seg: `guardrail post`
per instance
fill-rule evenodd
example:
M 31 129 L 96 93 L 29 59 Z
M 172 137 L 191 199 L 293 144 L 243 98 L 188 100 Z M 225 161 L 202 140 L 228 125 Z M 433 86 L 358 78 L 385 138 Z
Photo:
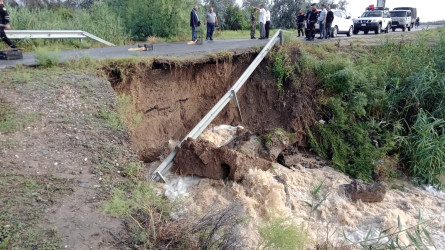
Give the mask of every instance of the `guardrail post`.
M 241 122 L 243 122 L 243 120 L 241 112 L 240 107 L 237 96 L 236 95 L 235 89 L 234 91 L 232 88 L 231 92 L 232 94 L 232 98 L 233 98 L 238 111 L 238 112 Z
M 281 30 L 279 31 L 280 45 L 283 45 L 283 35 L 281 34 L 283 34 Z

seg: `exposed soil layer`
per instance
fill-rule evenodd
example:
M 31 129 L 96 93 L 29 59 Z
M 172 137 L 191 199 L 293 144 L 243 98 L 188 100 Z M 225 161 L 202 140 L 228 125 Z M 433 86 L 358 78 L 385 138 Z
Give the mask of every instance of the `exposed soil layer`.
M 194 175 L 214 179 L 228 179 L 237 181 L 241 181 L 250 168 L 257 168 L 263 170 L 268 170 L 272 165 L 271 163 L 263 159 L 251 157 L 236 151 L 225 146 L 221 147 L 217 147 L 214 143 L 203 140 L 195 140 L 188 138 L 182 145 L 181 149 L 175 159 L 174 171 L 181 175 Z
M 141 121 L 132 131 L 133 144 L 138 153 L 140 159 L 149 162 L 157 160 L 159 157 L 168 153 L 167 145 L 169 140 L 181 141 L 230 88 L 235 83 L 257 54 L 257 51 L 216 59 L 212 57 L 197 62 L 189 61 L 166 61 L 156 60 L 152 63 L 125 64 L 117 62 L 108 66 L 105 70 L 112 85 L 119 95 L 132 95 L 136 113 L 143 114 Z M 230 102 L 214 121 L 215 124 L 243 125 L 254 133 L 266 132 L 278 128 L 282 128 L 290 132 L 295 132 L 297 145 L 306 146 L 305 127 L 312 124 L 315 120 L 315 110 L 316 83 L 315 79 L 304 79 L 302 86 L 285 83 L 284 90 L 278 91 L 275 78 L 270 71 L 273 62 L 266 58 L 259 66 L 237 94 L 240 103 L 243 122 L 241 122 L 234 103 Z

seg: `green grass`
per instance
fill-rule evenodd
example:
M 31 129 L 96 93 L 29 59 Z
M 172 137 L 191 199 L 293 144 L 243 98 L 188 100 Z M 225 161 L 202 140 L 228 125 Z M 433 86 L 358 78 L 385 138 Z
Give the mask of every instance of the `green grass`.
M 290 218 L 279 218 L 271 221 L 259 227 L 259 231 L 260 235 L 264 242 L 263 241 L 264 246 L 268 249 L 273 249 L 292 250 L 305 249 L 305 246 L 308 241 L 307 235 L 303 225 L 295 225 Z
M 55 249 L 59 247 L 59 240 L 56 229 L 52 228 L 46 228 L 38 223 L 44 214 L 46 209 L 52 205 L 62 196 L 71 192 L 71 183 L 64 180 L 48 176 L 39 176 L 33 177 L 0 172 L 0 191 L 2 195 L 0 199 L 0 237 L 0 249 Z
M 119 113 L 108 107 L 104 106 L 103 106 L 96 115 L 97 119 L 98 117 L 100 122 L 104 127 L 111 129 L 115 131 L 122 132 L 125 130 L 125 125 L 123 120 Z
M 57 51 L 49 51 L 46 49 L 40 49 L 36 51 L 34 55 L 35 58 L 37 63 L 40 67 L 47 68 L 56 66 L 60 61 L 60 53 Z
M 28 113 L 22 114 L 17 112 L 17 108 L 11 104 L 7 103 L 3 103 L 0 98 L 0 134 L 6 134 L 15 132 L 20 130 L 32 123 L 36 121 L 41 116 L 36 113 Z

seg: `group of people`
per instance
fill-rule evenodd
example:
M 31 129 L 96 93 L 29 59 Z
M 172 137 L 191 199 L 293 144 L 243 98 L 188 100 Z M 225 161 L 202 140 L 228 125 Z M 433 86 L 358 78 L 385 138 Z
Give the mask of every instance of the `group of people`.
M 9 15 L 6 8 L 4 4 L 0 1 L 0 39 L 10 46 L 12 48 L 16 48 L 16 47 L 6 35 L 5 30 L 7 30 L 11 29 L 11 27 L 9 23 Z
M 334 19 L 334 14 L 329 7 L 324 4 L 321 5 L 321 10 L 318 10 L 315 3 L 311 5 L 311 9 L 305 14 L 301 8 L 297 17 L 298 37 L 306 35 L 306 40 L 313 41 L 315 38 L 315 26 L 318 22 L 320 31 L 320 35 L 317 39 L 330 39 L 332 35 L 332 23 Z
M 257 13 L 259 12 L 258 16 L 260 36 L 259 39 L 268 39 L 269 37 L 271 22 L 270 11 L 263 6 L 265 5 L 260 5 L 260 7 L 253 7 L 250 19 L 251 33 L 251 39 L 256 39 L 255 34 L 256 27 L 257 23 Z M 204 25 L 207 25 L 206 41 L 211 40 L 212 42 L 215 28 L 218 24 L 218 19 L 212 7 L 210 7 L 206 13 L 204 19 Z M 196 42 L 198 38 L 197 37 L 198 28 L 201 24 L 201 22 L 198 13 L 198 6 L 194 6 L 191 12 L 190 17 L 190 24 L 192 31 L 192 42 Z
M 256 39 L 255 35 L 256 25 L 256 17 L 258 11 L 259 13 L 258 18 L 259 24 L 260 38 L 258 39 L 269 39 L 270 27 L 271 21 L 270 23 L 271 18 L 269 9 L 264 8 L 264 5 L 260 5 L 260 8 L 254 7 L 253 8 L 250 19 L 251 33 L 251 39 Z

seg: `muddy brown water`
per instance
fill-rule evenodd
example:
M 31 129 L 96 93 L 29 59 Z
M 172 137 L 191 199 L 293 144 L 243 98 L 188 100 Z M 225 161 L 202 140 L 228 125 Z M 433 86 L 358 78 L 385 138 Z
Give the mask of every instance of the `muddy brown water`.
M 118 95 L 132 95 L 135 112 L 142 114 L 141 122 L 132 130 L 132 140 L 141 160 L 148 162 L 158 160 L 161 155 L 167 155 L 168 140 L 181 141 L 231 87 L 237 80 L 253 60 L 257 53 L 251 52 L 218 59 L 210 58 L 196 62 L 191 61 L 181 62 L 156 61 L 152 64 L 122 65 L 115 67 L 107 72 L 110 82 Z M 304 80 L 304 84 L 285 82 L 283 90 L 279 91 L 277 87 L 276 80 L 271 71 L 273 64 L 269 59 L 265 59 L 259 66 L 238 93 L 243 122 L 240 119 L 235 104 L 231 101 L 215 119 L 213 124 L 222 124 L 241 125 L 256 133 L 266 132 L 277 128 L 282 128 L 296 134 L 298 146 L 306 146 L 305 126 L 310 125 L 316 120 L 315 113 L 316 80 L 308 78 Z M 124 76 L 123 71 L 132 72 Z M 120 71 L 115 69 L 121 67 Z

